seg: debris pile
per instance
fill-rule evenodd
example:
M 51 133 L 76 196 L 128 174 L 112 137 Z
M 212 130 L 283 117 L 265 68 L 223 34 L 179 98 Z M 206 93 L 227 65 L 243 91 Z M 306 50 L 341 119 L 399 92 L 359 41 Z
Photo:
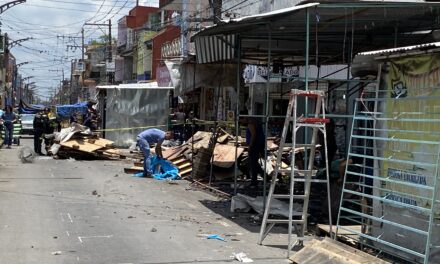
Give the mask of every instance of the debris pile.
M 235 156 L 236 149 L 234 145 L 235 138 L 222 129 L 217 135 L 214 135 L 210 132 L 199 131 L 192 136 L 187 142 L 179 146 L 167 148 L 162 151 L 163 157 L 172 163 L 172 164 L 179 169 L 179 176 L 182 178 L 186 178 L 192 175 L 194 180 L 208 177 L 209 175 L 211 160 L 213 165 L 222 168 L 230 168 L 235 164 L 236 160 Z M 135 173 L 142 172 L 143 170 L 142 162 L 135 162 L 133 167 L 125 168 L 125 173 Z M 245 148 L 239 147 L 237 150 L 237 158 L 243 154 Z M 216 144 L 212 144 L 214 136 L 218 136 L 217 137 Z
M 89 129 L 81 125 L 73 123 L 69 128 L 62 129 L 60 132 L 54 134 L 51 139 L 53 142 L 47 150 L 48 155 L 52 155 L 57 158 L 68 159 L 66 158 L 85 159 L 123 159 L 131 155 L 126 151 L 115 148 L 113 141 L 101 138 L 96 134 L 92 133 Z M 132 155 L 136 156 L 136 154 L 130 154 Z

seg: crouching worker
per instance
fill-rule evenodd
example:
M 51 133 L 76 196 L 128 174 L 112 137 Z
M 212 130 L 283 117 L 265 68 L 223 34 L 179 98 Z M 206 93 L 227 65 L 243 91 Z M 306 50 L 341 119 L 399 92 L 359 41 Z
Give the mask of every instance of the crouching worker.
M 144 177 L 148 177 L 152 175 L 152 172 L 150 168 L 151 161 L 150 154 L 150 144 L 156 144 L 155 148 L 155 152 L 158 157 L 162 159 L 162 151 L 161 146 L 164 140 L 169 140 L 173 138 L 173 133 L 169 131 L 165 132 L 159 129 L 151 128 L 153 129 L 148 129 L 140 133 L 137 137 L 137 144 L 140 148 L 144 155 L 144 161 L 143 165 L 144 171 Z

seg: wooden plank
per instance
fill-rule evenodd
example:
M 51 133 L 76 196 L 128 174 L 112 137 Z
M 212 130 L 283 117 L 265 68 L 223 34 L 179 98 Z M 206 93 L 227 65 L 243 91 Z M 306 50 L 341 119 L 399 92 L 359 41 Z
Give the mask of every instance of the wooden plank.
M 181 177 L 186 174 L 191 173 L 192 169 L 193 168 L 189 168 L 185 170 L 184 170 L 180 172 L 179 171 L 179 176 L 181 176 Z
M 128 174 L 132 174 L 136 173 L 143 172 L 143 167 L 134 166 L 129 168 L 124 168 L 124 172 Z
M 114 146 L 114 142 L 106 139 L 100 138 L 96 139 L 88 139 L 95 142 L 92 143 L 91 141 L 90 143 L 100 146 L 105 147 L 110 147 Z
M 179 158 L 178 159 L 176 158 L 175 160 L 171 160 L 169 161 L 176 165 L 181 164 L 179 163 L 184 163 L 188 161 L 186 158 L 181 157 Z
M 290 257 L 290 260 L 297 264 L 316 263 L 348 264 L 387 264 L 388 262 L 382 260 L 357 249 L 336 241 L 329 238 L 325 238 L 325 239 L 321 241 L 316 239 L 313 240 L 302 249 Z
M 215 148 L 214 149 L 214 154 L 213 165 L 224 168 L 229 168 L 233 166 L 236 161 L 235 152 L 235 146 L 217 144 Z M 239 147 L 237 150 L 237 158 L 240 157 L 244 150 L 243 148 Z
M 103 146 L 100 146 L 83 141 L 85 140 L 76 139 L 72 139 L 61 143 L 62 144 L 60 145 L 64 147 L 76 149 L 83 152 L 92 153 L 96 151 L 97 150 L 104 148 Z
M 166 159 L 168 159 L 176 153 L 180 151 L 181 150 L 183 146 L 177 146 L 168 148 L 162 150 L 163 157 Z
M 191 163 L 189 162 L 187 163 L 182 164 L 176 167 L 179 168 L 177 169 L 181 170 L 190 166 L 191 166 Z

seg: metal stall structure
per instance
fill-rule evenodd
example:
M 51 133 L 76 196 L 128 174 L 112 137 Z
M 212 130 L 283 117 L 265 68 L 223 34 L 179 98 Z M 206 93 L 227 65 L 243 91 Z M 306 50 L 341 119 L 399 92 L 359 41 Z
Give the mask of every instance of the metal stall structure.
M 353 119 L 350 145 L 348 159 L 354 160 L 361 159 L 365 161 L 363 166 L 347 165 L 340 208 L 338 229 L 354 234 L 362 245 L 400 257 L 414 263 L 438 263 L 440 259 L 440 242 L 438 185 L 439 175 L 440 132 L 438 124 L 440 114 L 439 110 L 440 99 L 439 95 L 440 79 L 440 42 L 428 44 L 362 53 L 360 57 L 374 57 L 379 68 L 378 83 L 375 90 L 370 90 L 377 95 L 370 98 L 359 98 L 356 103 Z M 354 229 L 355 225 L 360 225 L 362 230 Z M 366 140 L 369 144 L 358 144 Z
M 362 52 L 377 49 L 393 48 L 399 46 L 415 45 L 436 40 L 432 31 L 439 28 L 440 3 L 420 1 L 407 1 L 403 2 L 391 1 L 321 1 L 317 3 L 308 1 L 292 7 L 261 14 L 223 21 L 217 25 L 201 31 L 194 38 L 196 45 L 196 55 L 212 53 L 209 45 L 197 45 L 198 41 L 209 38 L 225 43 L 225 46 L 234 50 L 233 61 L 237 62 L 236 109 L 235 119 L 236 131 L 236 142 L 238 146 L 239 124 L 239 117 L 258 117 L 264 120 L 266 136 L 268 133 L 270 120 L 286 117 L 269 115 L 268 101 L 271 77 L 285 78 L 290 82 L 298 81 L 303 84 L 298 88 L 308 91 L 313 83 L 318 88 L 320 82 L 327 81 L 326 76 L 320 76 L 319 69 L 316 76 L 310 76 L 309 67 L 314 64 L 319 68 L 324 65 L 341 64 L 347 65 L 347 78 L 338 82 L 335 87 L 346 86 L 345 96 L 346 104 L 345 115 L 326 115 L 330 117 L 345 119 L 348 128 L 352 123 L 352 115 L 355 98 L 371 85 L 377 85 L 376 77 L 370 78 L 351 77 L 352 62 L 353 55 Z M 263 115 L 240 115 L 241 76 L 243 64 L 267 65 L 266 99 Z M 292 78 L 274 71 L 275 66 L 280 64 L 284 66 L 302 66 L 305 70 L 304 76 Z M 220 52 L 217 56 L 206 56 L 202 63 L 232 60 Z M 309 115 L 309 106 L 307 100 L 302 110 L 305 117 Z M 232 34 L 236 37 L 234 42 L 226 41 Z M 235 186 L 237 186 L 237 164 L 235 170 Z M 365 167 L 365 159 L 361 159 L 360 164 Z M 266 175 L 264 175 L 264 191 L 266 188 Z M 334 87 L 326 89 L 328 94 Z M 370 139 L 366 138 L 363 144 Z M 305 140 L 309 135 L 304 135 Z
M 151 83 L 142 83 L 96 86 L 99 92 L 98 99 L 100 103 L 101 115 L 103 119 L 105 131 L 105 137 L 115 142 L 116 146 L 129 146 L 136 141 L 136 136 L 142 131 L 148 128 L 159 128 L 165 130 L 167 129 L 167 118 L 169 114 L 169 94 L 173 87 L 158 87 L 156 82 Z

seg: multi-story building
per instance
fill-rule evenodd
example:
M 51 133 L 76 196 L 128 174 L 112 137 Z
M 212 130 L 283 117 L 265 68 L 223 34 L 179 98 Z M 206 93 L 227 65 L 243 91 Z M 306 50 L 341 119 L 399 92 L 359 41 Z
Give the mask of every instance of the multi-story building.
M 151 66 L 148 61 L 150 55 L 148 47 L 148 40 L 152 38 L 157 30 L 160 26 L 158 8 L 142 6 L 137 6 L 130 10 L 128 15 L 121 18 L 118 23 L 117 56 L 115 62 L 115 81 L 119 83 L 124 83 L 135 82 L 138 80 L 142 80 L 151 79 Z

